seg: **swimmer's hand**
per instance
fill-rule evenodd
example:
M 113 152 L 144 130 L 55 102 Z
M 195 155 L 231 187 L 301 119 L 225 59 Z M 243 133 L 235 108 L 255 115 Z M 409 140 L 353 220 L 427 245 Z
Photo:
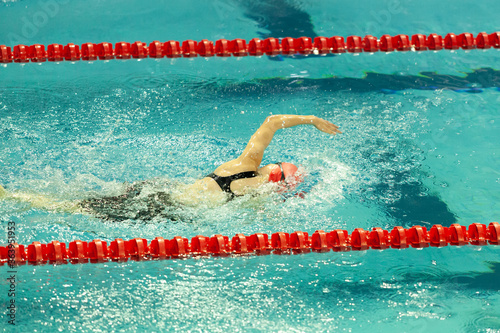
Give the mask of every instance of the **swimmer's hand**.
M 5 189 L 0 185 L 0 199 L 1 199 L 7 196 L 7 193 Z
M 333 135 L 335 135 L 339 133 L 343 133 L 338 129 L 338 126 L 326 120 L 316 117 L 313 121 L 313 125 L 319 130 L 326 133 Z

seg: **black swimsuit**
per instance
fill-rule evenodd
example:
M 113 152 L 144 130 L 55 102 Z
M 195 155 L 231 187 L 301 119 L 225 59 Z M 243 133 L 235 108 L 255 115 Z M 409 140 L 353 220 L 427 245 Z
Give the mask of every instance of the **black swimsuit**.
M 248 178 L 252 178 L 257 176 L 257 173 L 254 171 L 246 171 L 248 172 L 243 172 L 239 173 L 229 176 L 219 176 L 214 173 L 211 173 L 205 177 L 208 177 L 214 179 L 221 189 L 223 191 L 230 193 L 233 197 L 236 196 L 231 190 L 230 187 L 231 183 L 235 180 Z

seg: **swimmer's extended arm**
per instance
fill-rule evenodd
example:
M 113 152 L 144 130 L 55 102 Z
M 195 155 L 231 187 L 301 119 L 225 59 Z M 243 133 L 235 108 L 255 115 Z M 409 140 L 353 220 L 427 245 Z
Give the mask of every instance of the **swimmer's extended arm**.
M 252 136 L 245 149 L 241 155 L 237 159 L 243 164 L 249 163 L 254 164 L 256 169 L 260 166 L 263 156 L 265 150 L 271 142 L 276 131 L 280 129 L 287 128 L 299 125 L 313 125 L 318 129 L 326 133 L 334 135 L 341 132 L 336 125 L 326 120 L 313 116 L 291 115 L 274 115 L 266 118 L 264 122 Z
M 28 203 L 34 208 L 45 209 L 51 211 L 71 213 L 79 212 L 80 208 L 77 202 L 73 201 L 59 201 L 49 197 L 42 195 L 32 193 L 18 192 L 8 192 L 0 185 L 0 200 L 5 199 L 13 200 L 20 202 Z

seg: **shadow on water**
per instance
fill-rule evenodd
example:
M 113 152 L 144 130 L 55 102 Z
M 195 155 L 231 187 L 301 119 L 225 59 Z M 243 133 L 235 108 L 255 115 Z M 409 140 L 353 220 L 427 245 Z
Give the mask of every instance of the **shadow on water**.
M 274 38 L 287 37 L 291 37 L 296 38 L 306 36 L 313 38 L 317 36 L 314 30 L 311 18 L 308 13 L 304 11 L 296 5 L 292 4 L 288 1 L 282 0 L 265 1 L 261 0 L 255 1 L 248 1 L 234 0 L 245 9 L 245 16 L 250 19 L 255 21 L 260 29 L 266 30 L 269 32 L 257 32 L 263 38 L 276 37 Z
M 407 170 L 398 170 L 396 166 L 383 167 L 377 168 L 380 181 L 373 186 L 373 192 L 368 195 L 378 199 L 378 203 L 384 207 L 387 214 L 395 219 L 399 223 L 406 227 L 417 225 L 430 225 L 439 224 L 447 226 L 457 222 L 455 216 L 448 208 L 447 204 L 434 194 L 430 193 L 429 189 L 424 186 L 420 180 L 421 176 L 425 176 L 420 169 L 420 164 L 412 164 L 411 159 L 394 163 L 409 163 L 411 169 Z M 390 161 L 398 161 L 397 153 L 393 152 L 387 152 L 375 154 L 368 150 L 364 152 L 365 158 L 375 165 L 380 164 L 386 164 Z M 417 170 L 417 179 L 412 180 L 416 168 Z
M 472 289 L 479 289 L 495 291 L 500 291 L 500 283 L 499 285 L 500 277 L 500 262 L 487 262 L 492 272 L 483 273 L 471 276 L 463 276 L 455 277 L 452 281 L 465 286 Z
M 491 270 L 490 272 L 475 273 L 471 273 L 467 276 L 458 276 L 447 274 L 441 272 L 425 273 L 406 272 L 401 274 L 407 283 L 416 283 L 421 281 L 425 281 L 441 285 L 445 282 L 459 285 L 467 289 L 474 290 L 496 291 L 500 291 L 500 286 L 497 281 L 500 281 L 500 262 L 485 262 Z
M 403 152 L 398 152 L 399 148 L 395 148 L 381 152 L 374 152 L 374 143 L 366 142 L 355 147 L 355 150 L 359 151 L 363 160 L 369 161 L 369 168 L 375 170 L 375 178 L 379 180 L 371 185 L 366 185 L 357 192 L 352 194 L 354 200 L 359 200 L 369 205 L 374 204 L 382 208 L 387 215 L 393 218 L 395 225 L 401 225 L 405 227 L 410 227 L 414 225 L 422 225 L 426 226 L 439 224 L 447 226 L 457 222 L 456 217 L 449 209 L 446 203 L 424 185 L 421 179 L 426 176 L 418 159 L 418 149 L 415 149 L 416 154 L 401 158 Z M 413 144 L 404 141 L 400 141 L 401 149 L 406 149 Z M 378 148 L 385 149 L 385 143 L 379 141 Z
M 314 79 L 303 78 L 299 79 L 295 78 L 279 78 L 259 79 L 246 82 L 236 85 L 238 86 L 231 85 L 228 92 L 236 94 L 243 93 L 248 93 L 249 89 L 256 91 L 271 92 L 275 93 L 280 92 L 286 93 L 293 89 L 301 88 L 302 89 L 312 88 L 319 89 L 330 92 L 340 91 L 363 92 L 369 92 L 378 91 L 384 93 L 392 93 L 408 89 L 425 90 L 450 89 L 458 92 L 475 93 L 479 93 L 483 91 L 479 88 L 496 87 L 500 87 L 500 71 L 490 68 L 481 68 L 468 73 L 464 77 L 453 75 L 446 75 L 428 72 L 424 72 L 419 75 L 400 75 L 373 73 L 367 73 L 364 78 L 343 78 L 337 77 Z
M 313 39 L 319 35 L 314 30 L 310 15 L 299 7 L 298 4 L 294 4 L 289 1 L 284 0 L 262 1 L 264 0 L 254 1 L 246 1 L 236 0 L 241 7 L 244 8 L 246 17 L 256 22 L 257 26 L 262 30 L 256 33 L 263 39 L 272 37 L 277 38 L 283 38 L 287 37 L 298 38 L 306 36 Z M 311 54 L 307 56 L 296 54 L 294 55 L 286 55 L 272 56 L 268 57 L 269 60 L 280 61 L 284 58 L 297 59 L 302 59 L 316 57 L 318 55 Z M 333 57 L 333 54 L 328 54 L 327 57 Z
M 430 194 L 423 196 L 422 193 L 428 192 L 428 189 L 418 182 L 413 182 L 396 185 L 392 185 L 392 183 L 382 182 L 375 186 L 377 192 L 384 196 L 388 193 L 397 193 L 400 198 L 393 202 L 385 204 L 387 213 L 395 219 L 403 223 L 406 228 L 415 225 L 427 224 L 430 225 L 439 224 L 447 226 L 457 222 L 454 214 L 450 212 L 446 203 L 437 196 Z M 392 172 L 396 181 L 404 179 L 409 177 L 408 173 L 404 172 Z

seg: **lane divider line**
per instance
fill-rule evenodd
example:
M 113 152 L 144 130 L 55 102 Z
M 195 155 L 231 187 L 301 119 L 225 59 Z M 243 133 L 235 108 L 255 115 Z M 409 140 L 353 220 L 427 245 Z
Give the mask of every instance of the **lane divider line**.
M 275 38 L 271 37 L 263 40 L 256 38 L 247 41 L 239 38 L 232 40 L 220 39 L 214 42 L 204 39 L 198 42 L 193 40 L 186 40 L 182 42 L 171 40 L 166 42 L 154 41 L 148 45 L 140 41 L 132 43 L 120 42 L 113 44 L 108 42 L 75 44 L 71 43 L 66 45 L 58 44 L 43 45 L 39 44 L 10 46 L 0 45 L 0 63 L 57 62 L 68 61 L 73 62 L 81 60 L 88 61 L 120 59 L 167 58 L 221 57 L 266 56 L 276 56 L 280 55 L 291 56 L 298 54 L 306 56 L 311 54 L 320 55 L 350 53 L 358 53 L 424 51 L 429 50 L 433 51 L 462 49 L 466 50 L 495 48 L 500 50 L 500 32 L 487 33 L 483 31 L 475 36 L 470 33 L 463 33 L 458 35 L 450 33 L 443 37 L 434 33 L 428 35 L 416 34 L 411 36 L 400 34 L 395 36 L 385 35 L 378 38 L 368 34 L 364 37 L 356 36 L 348 36 L 345 40 L 342 36 L 325 37 Z
M 102 262 L 110 260 L 117 261 L 180 258 L 202 256 L 257 255 L 274 254 L 292 254 L 315 252 L 338 252 L 375 250 L 417 248 L 472 245 L 477 246 L 500 245 L 500 223 L 492 221 L 488 226 L 476 222 L 467 227 L 453 223 L 449 228 L 434 224 L 429 230 L 421 225 L 408 228 L 397 226 L 390 231 L 379 228 L 368 230 L 357 228 L 350 234 L 345 230 L 337 229 L 327 232 L 318 229 L 310 237 L 307 232 L 297 231 L 292 233 L 278 232 L 272 234 L 258 233 L 248 236 L 238 233 L 230 240 L 228 236 L 220 235 L 207 236 L 197 235 L 189 241 L 186 237 L 177 236 L 169 240 L 158 236 L 149 243 L 146 239 L 138 238 L 127 240 L 117 238 L 109 243 L 97 239 L 90 242 L 76 240 L 67 244 L 55 240 L 45 245 L 36 241 L 29 245 L 11 244 L 0 247 L 0 265 L 44 264 L 48 262 L 53 264 L 72 263 Z

